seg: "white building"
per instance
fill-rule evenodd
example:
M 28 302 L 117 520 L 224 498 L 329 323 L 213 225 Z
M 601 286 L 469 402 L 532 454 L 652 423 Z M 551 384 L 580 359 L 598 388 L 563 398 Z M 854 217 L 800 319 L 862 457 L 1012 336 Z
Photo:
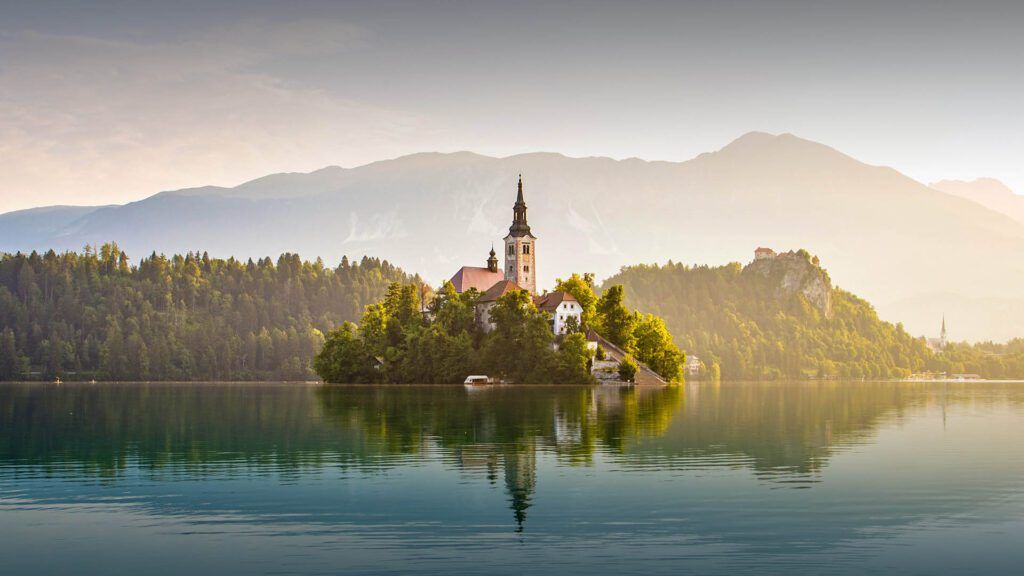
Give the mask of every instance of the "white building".
M 551 317 L 552 330 L 554 334 L 566 334 L 571 318 L 575 318 L 575 325 L 578 330 L 582 323 L 581 317 L 583 310 L 578 301 L 568 292 L 558 291 L 534 297 L 534 304 L 541 311 L 548 313 Z

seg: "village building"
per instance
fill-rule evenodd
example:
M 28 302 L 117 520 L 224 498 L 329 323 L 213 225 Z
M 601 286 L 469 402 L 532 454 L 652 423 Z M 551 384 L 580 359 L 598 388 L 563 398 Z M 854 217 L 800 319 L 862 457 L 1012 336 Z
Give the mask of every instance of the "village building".
M 581 323 L 582 307 L 571 294 L 564 292 L 537 294 L 536 264 L 537 260 L 537 238 L 533 235 L 527 219 L 527 206 L 524 199 L 522 176 L 518 182 L 517 198 L 513 206 L 513 219 L 507 235 L 504 239 L 504 263 L 500 268 L 495 250 L 492 245 L 485 267 L 463 266 L 449 279 L 456 291 L 461 293 L 474 289 L 482 293 L 476 305 L 476 321 L 485 332 L 495 328 L 490 319 L 490 311 L 500 297 L 515 290 L 527 290 L 538 309 L 550 315 L 553 334 L 565 334 L 572 325 L 579 327 Z
M 695 355 L 689 355 L 684 368 L 686 376 L 693 377 L 699 376 L 702 364 L 700 358 Z
M 558 291 L 534 297 L 534 303 L 538 309 L 551 315 L 551 324 L 554 334 L 566 334 L 568 327 L 574 324 L 577 329 L 581 327 L 583 309 L 577 300 L 569 293 L 562 291 Z
M 755 251 L 755 260 L 761 260 L 772 259 L 776 257 L 776 253 L 773 249 L 765 247 L 758 247 Z
M 488 332 L 494 328 L 494 324 L 490 319 L 490 311 L 496 303 L 499 298 L 511 292 L 523 289 L 511 280 L 500 280 L 484 292 L 482 296 L 478 299 L 476 306 L 476 316 L 477 322 L 484 331 Z

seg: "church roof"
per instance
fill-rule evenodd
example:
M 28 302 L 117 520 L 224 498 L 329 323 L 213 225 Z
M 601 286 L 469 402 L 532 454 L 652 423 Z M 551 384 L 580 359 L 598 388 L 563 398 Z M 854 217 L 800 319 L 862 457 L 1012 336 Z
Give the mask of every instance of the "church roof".
M 522 289 L 516 282 L 509 280 L 501 280 L 489 288 L 477 302 L 488 302 L 495 301 L 502 296 L 511 292 Z
M 496 283 L 504 278 L 503 273 L 499 271 L 492 272 L 488 268 L 465 266 L 457 271 L 450 279 L 457 293 L 461 293 L 473 288 L 481 292 L 484 292 Z
M 547 312 L 553 312 L 564 302 L 576 302 L 576 300 L 570 293 L 562 291 L 557 291 L 538 296 L 534 298 L 534 304 L 539 310 Z

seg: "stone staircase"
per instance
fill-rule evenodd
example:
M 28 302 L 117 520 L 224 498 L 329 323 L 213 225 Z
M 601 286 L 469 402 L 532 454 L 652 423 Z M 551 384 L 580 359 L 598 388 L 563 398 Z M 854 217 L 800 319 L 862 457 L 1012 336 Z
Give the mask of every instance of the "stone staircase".
M 634 358 L 637 364 L 638 368 L 635 380 L 635 385 L 650 385 L 663 386 L 669 383 L 646 365 L 638 361 Z M 624 359 L 627 355 L 623 350 L 594 331 L 590 330 L 587 335 L 589 339 L 596 340 L 599 345 L 604 349 L 609 359 L 613 359 L 616 364 Z

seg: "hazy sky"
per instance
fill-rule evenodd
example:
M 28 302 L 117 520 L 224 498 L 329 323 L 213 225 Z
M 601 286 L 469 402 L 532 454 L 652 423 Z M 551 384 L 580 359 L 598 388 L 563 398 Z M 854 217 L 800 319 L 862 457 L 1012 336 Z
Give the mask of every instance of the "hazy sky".
M 833 1 L 601 2 L 313 2 L 287 1 L 61 2 L 0 0 L 0 211 L 50 204 L 121 203 L 169 189 L 208 184 L 231 185 L 272 172 L 313 170 L 330 164 L 351 166 L 413 152 L 469 150 L 499 156 L 542 150 L 568 154 L 682 160 L 721 147 L 747 131 L 789 132 L 828 144 L 870 163 L 890 165 L 918 179 L 995 177 L 1024 193 L 1024 2 L 839 2 Z

